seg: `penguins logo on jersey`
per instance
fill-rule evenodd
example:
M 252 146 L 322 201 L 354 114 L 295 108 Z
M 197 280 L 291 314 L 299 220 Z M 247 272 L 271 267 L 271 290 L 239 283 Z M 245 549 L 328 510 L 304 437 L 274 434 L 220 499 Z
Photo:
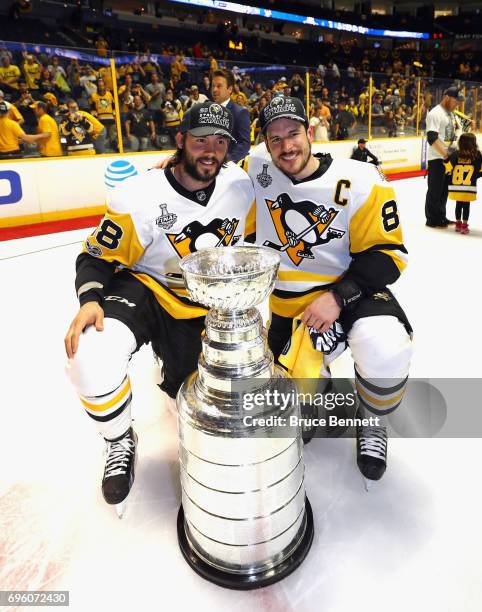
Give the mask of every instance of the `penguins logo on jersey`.
M 272 220 L 281 243 L 280 245 L 267 241 L 263 242 L 265 246 L 287 253 L 293 263 L 297 266 L 305 259 L 315 259 L 312 248 L 329 242 L 333 239 L 341 239 L 346 231 L 337 229 L 331 226 L 338 213 L 334 208 L 327 209 L 323 206 L 307 200 L 298 202 L 293 202 L 288 194 L 282 193 L 274 200 L 265 199 Z
M 268 164 L 263 164 L 263 167 L 262 172 L 257 175 L 256 178 L 261 187 L 266 188 L 272 183 L 272 177 L 268 174 L 267 170 L 268 168 Z
M 215 218 L 206 226 L 198 221 L 194 221 L 185 226 L 179 234 L 165 234 L 178 255 L 182 258 L 191 253 L 203 248 L 210 247 L 233 246 L 238 242 L 241 236 L 234 233 L 239 224 L 239 220 L 234 218 L 231 219 L 227 218 L 223 219 Z

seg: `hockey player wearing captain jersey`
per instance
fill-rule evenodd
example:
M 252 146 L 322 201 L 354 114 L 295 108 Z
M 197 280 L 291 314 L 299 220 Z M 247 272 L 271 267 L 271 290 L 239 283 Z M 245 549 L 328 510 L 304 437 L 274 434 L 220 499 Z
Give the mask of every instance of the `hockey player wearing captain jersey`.
M 364 477 L 370 481 L 380 479 L 386 468 L 387 436 L 384 421 L 387 415 L 397 408 L 402 400 L 408 375 L 411 355 L 411 327 L 404 312 L 387 286 L 395 282 L 406 265 L 406 254 L 394 190 L 377 168 L 357 161 L 333 159 L 329 154 L 312 154 L 311 145 L 313 138 L 302 103 L 296 98 L 275 97 L 263 110 L 260 117 L 260 126 L 265 136 L 265 143 L 258 146 L 243 164 L 253 183 L 256 195 L 256 206 L 248 218 L 247 233 L 256 232 L 256 242 L 277 250 L 281 257 L 280 271 L 270 302 L 270 323 L 268 341 L 275 358 L 279 358 L 293 333 L 293 319 L 299 318 L 311 332 L 323 334 L 337 322 L 341 324 L 355 363 L 355 375 L 361 416 L 377 415 L 379 426 L 357 428 L 357 462 Z
M 252 184 L 246 173 L 233 163 L 226 163 L 233 122 L 231 112 L 218 103 L 206 102 L 194 106 L 185 114 L 176 138 L 177 152 L 167 168 L 153 170 L 131 178 L 114 190 L 106 213 L 99 225 L 87 239 L 76 263 L 76 287 L 80 308 L 65 337 L 69 376 L 87 413 L 94 421 L 107 443 L 107 455 L 102 487 L 104 498 L 110 504 L 122 504 L 133 484 L 137 437 L 131 426 L 131 390 L 127 366 L 132 356 L 143 344 L 151 342 L 163 361 L 164 378 L 161 387 L 170 398 L 174 398 L 182 382 L 197 367 L 206 310 L 188 300 L 179 266 L 180 258 L 204 246 L 228 247 L 235 244 L 243 237 L 246 217 L 254 199 Z

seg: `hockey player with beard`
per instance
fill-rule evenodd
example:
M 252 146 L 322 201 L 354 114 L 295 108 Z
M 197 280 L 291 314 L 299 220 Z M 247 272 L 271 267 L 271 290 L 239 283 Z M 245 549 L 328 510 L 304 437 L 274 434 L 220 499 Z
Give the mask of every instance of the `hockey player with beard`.
M 179 265 L 180 258 L 204 246 L 224 247 L 233 245 L 243 237 L 246 216 L 255 198 L 250 178 L 235 163 L 226 163 L 233 124 L 231 113 L 218 103 L 206 102 L 194 106 L 186 112 L 176 137 L 177 151 L 166 169 L 157 169 L 132 177 L 114 190 L 104 218 L 84 243 L 84 249 L 77 259 L 76 287 L 80 308 L 67 333 L 65 340 L 69 376 L 87 413 L 95 422 L 107 445 L 107 456 L 101 491 L 107 503 L 116 505 L 120 514 L 133 482 L 137 437 L 132 428 L 130 404 L 132 396 L 127 367 L 131 357 L 142 345 L 151 342 L 162 360 L 164 377 L 161 388 L 170 398 L 174 398 L 182 382 L 197 367 L 206 310 L 188 299 Z
M 257 243 L 275 249 L 281 256 L 280 272 L 270 302 L 269 346 L 277 360 L 291 339 L 294 318 L 300 318 L 311 332 L 325 334 L 336 323 L 341 324 L 355 363 L 355 376 L 360 417 L 376 416 L 378 425 L 357 428 L 357 463 L 368 484 L 381 478 L 386 469 L 387 447 L 386 416 L 398 407 L 404 395 L 411 355 L 411 327 L 400 305 L 387 287 L 396 281 L 406 265 L 406 250 L 403 244 L 400 220 L 393 189 L 376 167 L 351 160 L 334 159 L 328 154 L 313 154 L 311 150 L 313 135 L 302 103 L 296 98 L 278 96 L 260 114 L 260 125 L 266 140 L 242 164 L 254 183 L 256 203 L 247 220 L 247 233 L 255 234 Z

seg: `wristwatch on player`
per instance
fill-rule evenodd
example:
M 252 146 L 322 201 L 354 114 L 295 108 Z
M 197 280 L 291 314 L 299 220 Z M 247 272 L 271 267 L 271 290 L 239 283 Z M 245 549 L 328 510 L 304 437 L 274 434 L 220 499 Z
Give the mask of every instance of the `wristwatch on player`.
M 359 286 L 353 281 L 346 279 L 339 282 L 332 288 L 330 290 L 334 297 L 339 307 L 342 309 L 353 307 L 361 298 L 363 294 Z

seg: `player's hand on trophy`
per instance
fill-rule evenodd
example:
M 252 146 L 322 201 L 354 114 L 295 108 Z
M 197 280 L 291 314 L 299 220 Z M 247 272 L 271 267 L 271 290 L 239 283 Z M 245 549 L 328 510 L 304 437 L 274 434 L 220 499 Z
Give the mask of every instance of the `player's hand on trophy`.
M 79 310 L 76 316 L 70 326 L 64 341 L 67 355 L 69 359 L 74 357 L 75 353 L 77 352 L 80 334 L 90 325 L 95 325 L 96 331 L 103 331 L 104 312 L 101 306 L 97 302 L 93 301 L 84 304 Z
M 341 310 L 331 292 L 326 292 L 317 298 L 305 309 L 302 320 L 308 327 L 312 327 L 323 333 L 328 330 L 333 323 L 337 320 L 341 312 Z
M 170 155 L 163 158 L 156 163 L 152 168 L 153 169 L 165 169 L 173 158 L 175 157 L 171 155 Z
M 313 212 L 313 213 L 322 223 L 326 223 L 328 222 L 330 218 L 330 214 L 328 210 L 322 205 L 319 205 Z
M 299 242 L 299 240 L 296 235 L 295 232 L 291 230 L 287 230 L 286 233 L 286 237 L 288 241 L 289 246 L 292 247 L 296 246 Z

